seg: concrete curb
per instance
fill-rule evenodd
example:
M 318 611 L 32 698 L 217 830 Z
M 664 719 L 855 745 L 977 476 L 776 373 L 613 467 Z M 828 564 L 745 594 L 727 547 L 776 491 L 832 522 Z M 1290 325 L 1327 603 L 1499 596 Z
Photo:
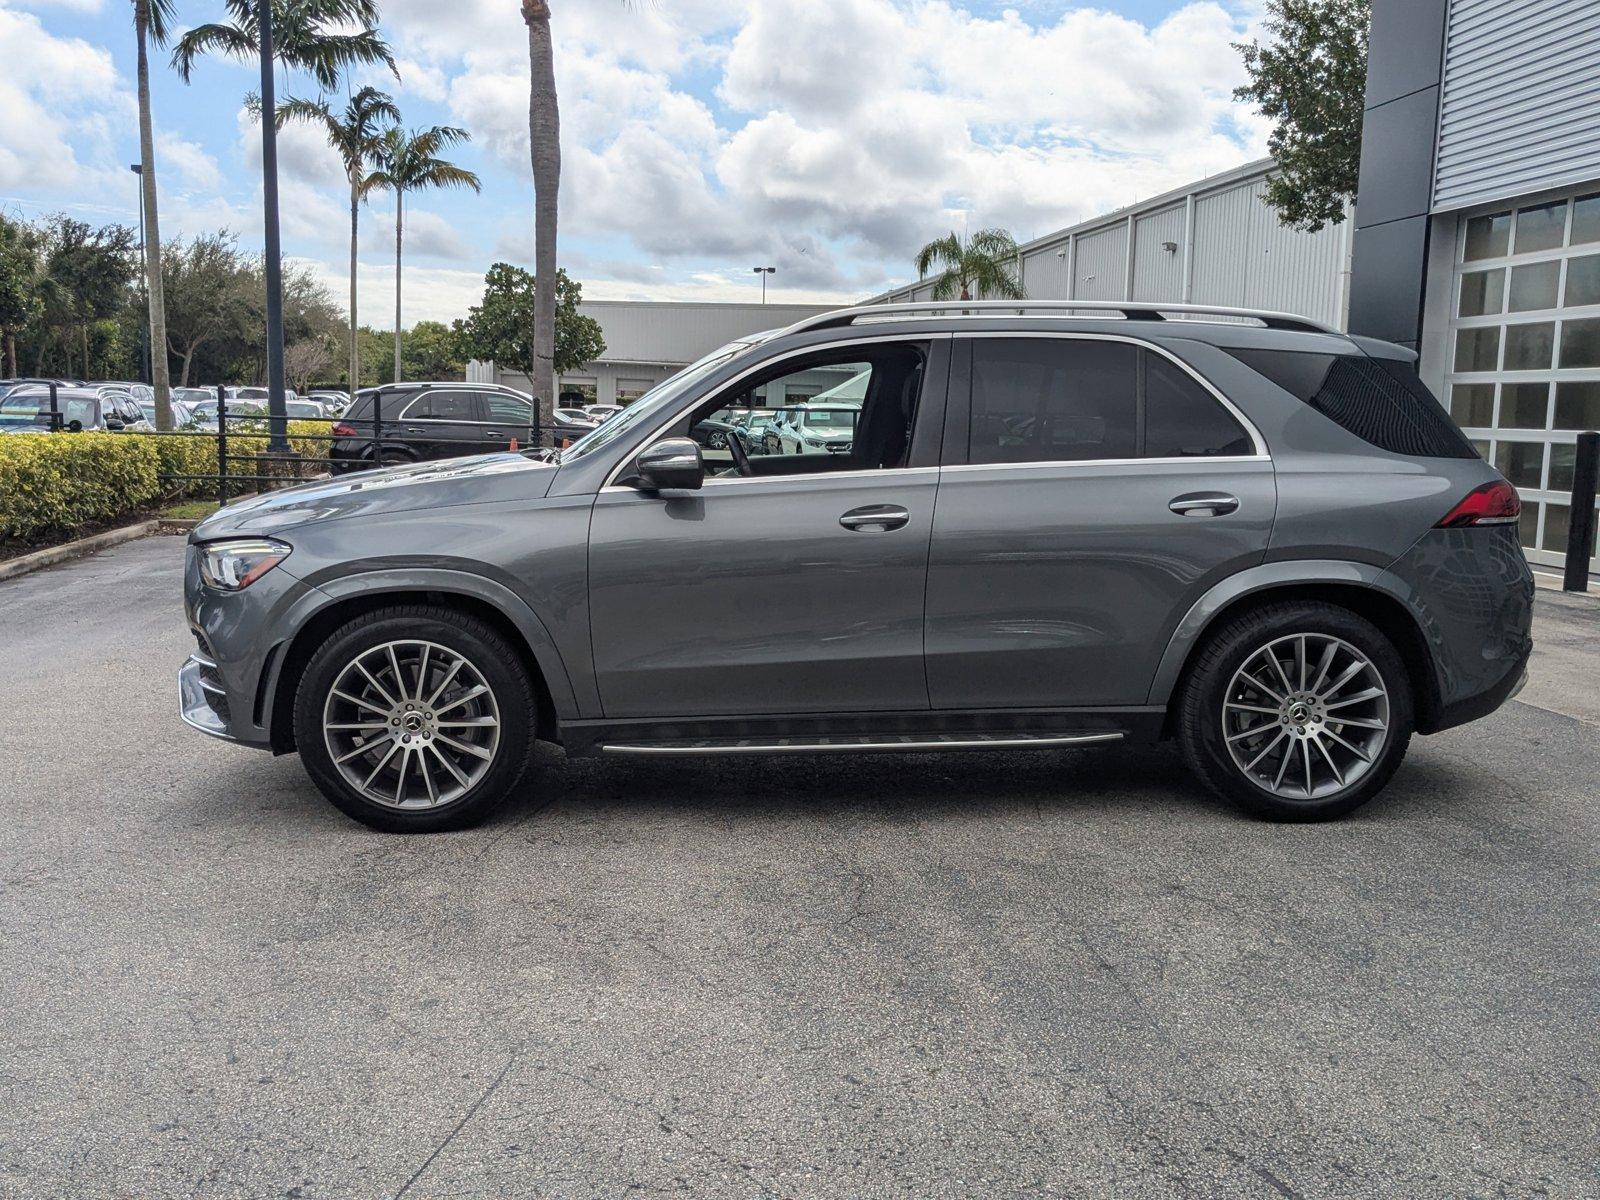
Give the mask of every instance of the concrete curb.
M 164 522 L 153 519 L 117 529 L 110 530 L 58 546 L 47 548 L 0 564 L 0 582 L 23 576 L 38 570 L 87 555 L 156 533 Z

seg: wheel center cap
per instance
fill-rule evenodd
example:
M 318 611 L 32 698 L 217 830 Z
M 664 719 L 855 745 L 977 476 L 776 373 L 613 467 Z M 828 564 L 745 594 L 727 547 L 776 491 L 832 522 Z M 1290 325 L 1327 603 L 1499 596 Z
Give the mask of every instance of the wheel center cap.
M 402 726 L 409 732 L 415 733 L 420 731 L 424 725 L 424 720 L 421 713 L 411 712 L 404 715 L 402 719 Z
M 1288 713 L 1290 720 L 1299 725 L 1303 725 L 1309 721 L 1311 715 L 1310 710 L 1304 702 L 1297 701 L 1290 705 Z

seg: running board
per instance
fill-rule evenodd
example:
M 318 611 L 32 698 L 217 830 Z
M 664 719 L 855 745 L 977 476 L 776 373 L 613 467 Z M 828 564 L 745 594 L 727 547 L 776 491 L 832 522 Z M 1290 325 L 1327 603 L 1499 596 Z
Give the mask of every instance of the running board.
M 612 743 L 598 746 L 603 753 L 633 755 L 749 755 L 840 752 L 855 753 L 881 751 L 898 752 L 997 749 L 1036 749 L 1074 746 L 1118 741 L 1124 737 L 1123 731 L 1080 733 L 1024 733 L 1011 731 L 992 733 L 977 732 L 798 737 L 770 739 L 701 739 L 628 744 Z

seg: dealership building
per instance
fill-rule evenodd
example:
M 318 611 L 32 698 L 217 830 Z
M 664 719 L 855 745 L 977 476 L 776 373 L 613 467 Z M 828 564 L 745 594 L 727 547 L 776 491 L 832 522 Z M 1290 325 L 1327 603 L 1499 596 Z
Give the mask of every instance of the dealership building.
M 1259 160 L 1024 243 L 1016 268 L 1029 299 L 1192 302 L 1293 312 L 1417 349 L 1424 378 L 1482 452 L 1518 487 L 1524 499 L 1522 539 L 1533 561 L 1554 565 L 1565 552 L 1577 432 L 1600 427 L 1600 0 L 1374 0 L 1359 191 L 1345 221 L 1311 234 L 1283 227 L 1262 196 L 1274 162 Z M 627 401 L 692 360 L 739 335 L 784 325 L 820 310 L 817 306 L 601 302 L 582 305 L 604 328 L 607 350 L 600 360 L 562 378 L 562 387 L 602 402 Z M 918 280 L 871 298 L 880 303 L 931 299 L 932 281 Z M 520 387 L 527 377 L 502 371 L 494 376 Z

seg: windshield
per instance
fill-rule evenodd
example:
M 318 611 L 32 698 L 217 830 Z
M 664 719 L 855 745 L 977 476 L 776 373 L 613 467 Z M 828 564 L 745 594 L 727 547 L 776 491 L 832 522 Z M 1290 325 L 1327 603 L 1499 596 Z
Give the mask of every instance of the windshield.
M 304 402 L 287 402 L 286 407 L 286 415 L 298 418 L 317 418 L 323 416 L 322 410 L 316 404 Z
M 715 351 L 659 384 L 630 405 L 578 441 L 561 455 L 563 460 L 573 460 L 589 454 L 668 408 L 699 381 L 725 363 L 749 348 L 750 343 L 742 341 L 729 344 Z

